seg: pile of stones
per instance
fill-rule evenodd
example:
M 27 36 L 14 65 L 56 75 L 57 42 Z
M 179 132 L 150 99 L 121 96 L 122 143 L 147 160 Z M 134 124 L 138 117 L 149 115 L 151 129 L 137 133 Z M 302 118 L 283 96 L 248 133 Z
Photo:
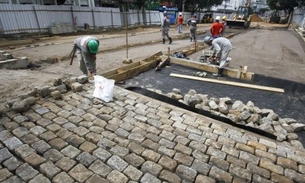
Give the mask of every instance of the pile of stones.
M 6 111 L 11 110 L 17 112 L 23 112 L 27 111 L 30 107 L 32 105 L 36 103 L 37 98 L 41 97 L 43 98 L 47 97 L 51 97 L 56 100 L 61 99 L 62 99 L 64 93 L 68 92 L 69 91 L 77 92 L 81 92 L 83 89 L 85 85 L 83 84 L 89 83 L 89 78 L 85 75 L 81 75 L 83 76 L 66 78 L 65 79 L 57 78 L 53 79 L 53 81 L 51 85 L 42 86 L 40 87 L 36 87 L 32 90 L 24 93 L 24 94 L 12 99 L 8 100 L 7 103 L 3 104 L 0 105 L 0 118 Z
M 220 98 L 210 97 L 206 94 L 198 94 L 194 89 L 190 89 L 184 96 L 181 94 L 181 90 L 175 88 L 170 92 L 165 95 L 189 106 L 208 111 L 215 115 L 225 117 L 231 119 L 235 123 L 260 129 L 275 135 L 278 141 L 286 141 L 290 142 L 298 139 L 298 135 L 294 132 L 305 131 L 305 124 L 301 123 L 294 119 L 290 118 L 281 118 L 271 109 L 261 109 L 255 106 L 253 102 L 249 101 L 245 104 L 239 100 L 233 101 L 228 97 Z

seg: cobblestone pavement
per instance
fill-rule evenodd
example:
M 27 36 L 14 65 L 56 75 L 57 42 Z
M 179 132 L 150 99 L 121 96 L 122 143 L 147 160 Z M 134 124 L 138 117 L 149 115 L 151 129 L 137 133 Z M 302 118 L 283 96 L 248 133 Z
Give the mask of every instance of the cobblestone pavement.
M 62 99 L 56 100 L 52 98 L 40 98 L 25 113 L 8 112 L 0 120 L 0 182 L 11 183 L 23 182 L 38 183 L 44 182 L 65 183 L 81 182 L 92 183 L 129 183 L 138 182 L 145 183 L 186 182 L 206 183 L 221 182 L 236 183 L 243 182 L 266 183 L 277 182 L 281 183 L 300 182 L 305 182 L 305 151 L 291 146 L 287 143 L 280 143 L 230 126 L 200 115 L 146 97 L 115 86 L 114 101 L 107 103 L 100 102 L 92 97 L 93 87 L 92 83 L 83 84 L 83 90 L 77 93 L 70 91 L 62 95 Z

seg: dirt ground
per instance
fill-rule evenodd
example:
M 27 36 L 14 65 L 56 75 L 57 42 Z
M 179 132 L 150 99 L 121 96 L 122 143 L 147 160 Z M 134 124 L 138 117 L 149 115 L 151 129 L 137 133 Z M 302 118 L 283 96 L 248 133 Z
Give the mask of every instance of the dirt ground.
M 305 48 L 303 39 L 294 31 L 281 28 L 276 28 L 272 25 L 269 26 L 265 24 L 258 25 L 248 30 L 234 30 L 237 34 L 230 39 L 234 48 L 230 54 L 231 60 L 230 67 L 235 68 L 241 65 L 247 65 L 249 71 L 265 75 L 282 78 L 304 83 L 305 73 Z M 69 76 L 77 76 L 81 75 L 76 58 L 72 66 L 69 65 L 69 60 L 65 60 L 54 64 L 50 64 L 40 61 L 50 57 L 62 57 L 68 55 L 72 48 L 72 42 L 77 36 L 57 37 L 50 39 L 43 39 L 39 42 L 36 42 L 39 46 L 32 45 L 29 47 L 22 46 L 13 50 L 6 50 L 11 53 L 15 57 L 19 57 L 23 56 L 28 57 L 29 61 L 33 61 L 42 67 L 32 70 L 0 70 L 1 77 L 0 86 L 0 103 L 11 97 L 17 96 L 27 90 L 33 89 L 33 87 L 47 85 L 55 78 L 59 78 Z M 144 42 L 148 40 L 157 41 L 156 44 L 152 44 L 129 48 L 128 53 L 128 57 L 135 61 L 139 60 L 160 51 L 166 53 L 169 46 L 171 50 L 178 50 L 187 47 L 192 47 L 193 43 L 189 43 L 189 39 L 176 40 L 170 45 L 166 44 L 164 45 L 159 43 L 161 35 L 159 28 L 151 28 L 147 29 L 130 31 L 128 34 L 128 40 L 129 44 Z M 97 68 L 99 74 L 123 66 L 122 60 L 127 57 L 127 53 L 125 49 L 119 49 L 109 52 L 104 52 L 97 55 Z M 126 44 L 126 37 L 124 31 L 120 33 L 94 35 L 101 40 L 101 49 L 121 47 Z M 188 57 L 197 61 L 202 54 L 202 50 Z M 209 30 L 210 24 L 199 26 L 199 30 Z M 179 36 L 174 28 L 170 32 L 171 37 Z M 201 43 L 205 35 L 200 35 L 198 39 Z M 188 32 L 187 27 L 185 27 L 183 32 Z

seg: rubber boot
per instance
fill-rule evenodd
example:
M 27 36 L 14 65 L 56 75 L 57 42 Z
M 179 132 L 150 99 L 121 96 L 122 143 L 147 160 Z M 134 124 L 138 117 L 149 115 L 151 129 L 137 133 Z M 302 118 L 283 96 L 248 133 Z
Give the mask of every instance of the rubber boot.
M 165 39 L 162 39 L 162 44 L 165 44 Z
M 170 36 L 169 38 L 169 44 L 173 43 L 172 42 L 172 38 Z
M 190 38 L 190 42 L 192 42 L 192 38 Z
M 222 77 L 222 74 L 223 68 L 218 68 L 218 73 L 213 73 L 213 76 L 218 77 Z

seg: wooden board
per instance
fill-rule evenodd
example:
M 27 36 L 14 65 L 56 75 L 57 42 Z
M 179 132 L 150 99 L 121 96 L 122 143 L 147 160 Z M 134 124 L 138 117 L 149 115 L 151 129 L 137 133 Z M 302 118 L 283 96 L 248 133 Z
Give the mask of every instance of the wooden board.
M 174 57 L 170 57 L 170 63 L 174 63 L 179 65 L 186 66 L 191 68 L 198 69 L 203 71 L 215 73 L 218 71 L 218 67 L 217 66 L 205 63 L 202 63 L 198 61 L 194 61 L 185 59 L 176 58 Z M 238 74 L 238 69 L 224 68 L 222 74 L 233 78 L 236 78 Z M 251 81 L 253 79 L 254 75 L 254 73 L 250 72 L 240 73 L 240 79 Z M 166 56 L 162 56 L 162 59 L 166 58 L 164 57 Z
M 170 76 L 182 78 L 186 79 L 190 79 L 195 80 L 209 82 L 215 83 L 228 85 L 242 87 L 256 89 L 262 90 L 275 92 L 284 93 L 284 89 L 280 88 L 269 87 L 265 86 L 255 85 L 251 84 L 241 83 L 229 81 L 218 80 L 216 79 L 204 78 L 193 76 L 184 75 L 172 73 L 171 72 Z

